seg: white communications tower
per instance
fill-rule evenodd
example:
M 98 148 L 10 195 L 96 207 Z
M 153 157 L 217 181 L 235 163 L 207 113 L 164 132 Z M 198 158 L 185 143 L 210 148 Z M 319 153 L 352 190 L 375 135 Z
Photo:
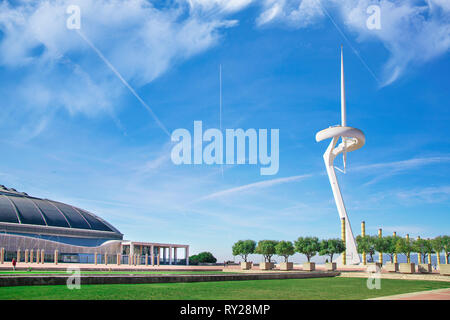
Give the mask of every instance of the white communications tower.
M 343 170 L 336 168 L 344 173 L 346 168 L 346 153 L 362 148 L 365 142 L 365 135 L 361 130 L 347 126 L 346 117 L 345 87 L 344 80 L 344 69 L 342 47 L 341 48 L 341 125 L 333 126 L 318 132 L 316 135 L 316 142 L 331 138 L 331 142 L 328 147 L 323 156 L 327 172 L 340 218 L 345 218 L 345 235 L 346 249 L 345 253 L 346 257 L 346 263 L 353 264 L 357 264 L 361 263 L 352 231 L 335 172 L 334 161 L 337 156 L 343 154 Z M 342 254 L 337 263 L 342 263 L 343 259 Z M 340 138 L 341 142 L 336 146 Z

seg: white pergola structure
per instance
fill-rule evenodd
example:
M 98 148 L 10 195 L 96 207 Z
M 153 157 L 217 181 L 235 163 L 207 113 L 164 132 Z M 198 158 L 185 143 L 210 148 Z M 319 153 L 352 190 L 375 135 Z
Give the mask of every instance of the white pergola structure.
M 342 263 L 359 264 L 361 261 L 357 249 L 355 239 L 353 235 L 350 223 L 335 172 L 334 161 L 337 156 L 341 154 L 343 155 L 344 170 L 337 169 L 345 174 L 346 162 L 346 153 L 359 149 L 365 144 L 365 135 L 361 130 L 347 126 L 346 121 L 345 85 L 344 82 L 344 69 L 342 47 L 341 49 L 341 125 L 333 126 L 318 132 L 316 135 L 316 142 L 328 139 L 332 139 L 323 156 L 327 172 L 331 186 L 338 211 L 340 218 L 345 218 L 345 235 L 346 251 L 339 257 L 338 262 Z M 337 145 L 340 138 L 341 142 Z M 345 253 L 345 259 L 342 258 Z
M 123 241 L 121 245 L 122 245 L 122 252 L 126 251 L 128 256 L 132 256 L 137 255 L 141 257 L 147 255 L 150 260 L 150 264 L 153 265 L 155 261 L 160 261 L 169 264 L 169 265 L 176 264 L 177 260 L 178 260 L 177 249 L 184 249 L 184 253 L 185 257 L 186 265 L 189 265 L 189 245 L 160 243 L 143 242 L 127 241 Z

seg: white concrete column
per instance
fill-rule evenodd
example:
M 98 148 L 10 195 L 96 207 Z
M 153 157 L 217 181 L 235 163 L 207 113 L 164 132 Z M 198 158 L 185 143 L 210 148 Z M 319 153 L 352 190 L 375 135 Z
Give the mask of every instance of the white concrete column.
M 151 265 L 154 266 L 154 245 L 151 245 Z
M 177 264 L 177 247 L 175 247 L 173 248 L 174 252 L 174 263 Z
M 97 265 L 98 261 L 98 254 L 96 251 L 94 254 L 94 264 Z
M 145 256 L 145 266 L 148 266 L 148 253 L 146 253 Z
M 37 249 L 36 254 L 36 263 L 39 264 L 40 258 L 40 249 Z
M 157 265 L 160 266 L 160 247 L 157 247 Z
M 107 265 L 108 263 L 108 256 L 106 252 L 104 255 L 104 264 Z
M 58 250 L 55 250 L 54 253 L 54 264 L 57 265 L 58 263 Z
M 5 250 L 6 249 L 2 248 L 0 250 L 0 263 L 3 264 L 4 264 L 4 260 Z
M 21 251 L 19 248 L 17 251 L 17 263 L 19 263 L 21 258 Z
M 185 249 L 186 265 L 189 265 L 189 247 L 188 245 Z
M 45 250 L 41 250 L 41 263 L 44 264 L 45 260 Z
M 130 243 L 130 255 L 134 255 L 134 244 L 132 243 Z
M 34 251 L 32 248 L 30 251 L 30 261 L 29 259 L 30 263 L 33 263 L 34 255 Z
M 24 256 L 25 260 L 25 263 L 28 263 L 29 254 L 29 250 L 27 248 L 25 251 L 25 258 Z
M 169 252 L 169 265 L 172 265 L 172 249 L 173 249 L 171 246 L 168 248 Z
M 164 247 L 163 250 L 163 260 L 165 264 L 167 260 L 167 254 L 166 249 L 168 248 Z

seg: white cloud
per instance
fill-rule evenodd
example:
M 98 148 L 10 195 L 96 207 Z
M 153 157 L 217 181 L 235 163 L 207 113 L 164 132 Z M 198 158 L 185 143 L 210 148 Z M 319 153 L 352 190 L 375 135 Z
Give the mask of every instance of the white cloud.
M 389 85 L 400 77 L 407 69 L 427 62 L 448 52 L 450 48 L 450 2 L 446 0 L 429 0 L 424 4 L 414 0 L 396 1 L 382 0 L 378 1 L 368 0 L 264 0 L 262 6 L 262 12 L 255 22 L 260 26 L 272 23 L 282 23 L 295 28 L 305 28 L 322 20 L 325 16 L 323 10 L 333 16 L 338 25 L 345 25 L 349 31 L 355 33 L 358 41 L 380 41 L 390 53 L 390 57 L 383 67 L 382 85 Z M 379 5 L 381 10 L 381 29 L 368 29 L 366 23 L 369 16 L 366 9 L 371 5 Z
M 383 0 L 377 2 L 381 9 L 381 30 L 369 30 L 366 26 L 367 15 L 366 10 L 374 1 L 366 0 L 358 1 L 347 1 L 341 7 L 341 12 L 345 24 L 353 31 L 357 32 L 359 41 L 374 39 L 381 41 L 391 54 L 383 69 L 383 85 L 388 85 L 394 81 L 410 67 L 423 64 L 436 57 L 446 53 L 450 48 L 450 29 L 448 5 L 441 1 L 430 1 L 431 7 L 411 0 L 398 2 Z
M 288 0 L 265 0 L 263 4 L 263 9 L 256 21 L 259 26 L 277 21 L 286 23 L 291 26 L 298 28 L 304 28 L 317 22 L 323 15 L 321 7 L 315 0 L 296 0 L 292 1 Z
M 81 25 L 82 31 L 131 85 L 138 88 L 154 80 L 173 66 L 216 45 L 221 38 L 221 29 L 237 25 L 237 21 L 228 19 L 231 14 L 244 10 L 251 5 L 259 6 L 260 12 L 256 19 L 256 24 L 262 26 L 283 23 L 293 28 L 305 28 L 325 20 L 329 11 L 338 23 L 357 35 L 357 41 L 380 41 L 391 54 L 383 69 L 383 84 L 387 85 L 396 80 L 409 68 L 423 64 L 448 52 L 450 47 L 450 3 L 445 0 L 429 0 L 421 4 L 412 0 L 397 2 L 382 0 L 375 2 L 381 6 L 381 30 L 370 30 L 366 27 L 367 7 L 374 4 L 371 0 L 178 0 L 156 8 L 151 2 L 144 0 L 126 0 L 122 1 L 106 0 L 43 0 L 39 1 L 19 1 L 13 5 L 8 1 L 0 2 L 0 65 L 20 69 L 21 73 L 15 83 L 16 90 L 3 89 L 2 96 L 7 100 L 31 107 L 66 107 L 71 114 L 82 113 L 92 116 L 112 109 L 120 105 L 120 97 L 127 91 L 76 32 L 66 29 L 66 9 L 69 4 L 79 5 L 81 9 Z M 21 99 L 12 95 L 22 93 Z
M 69 4 L 79 5 L 81 9 L 81 30 L 117 69 L 132 85 L 141 86 L 150 82 L 162 74 L 170 67 L 203 51 L 216 44 L 220 37 L 220 29 L 233 26 L 235 21 L 212 17 L 207 19 L 194 15 L 185 15 L 182 7 L 174 5 L 160 9 L 153 7 L 150 2 L 143 0 L 114 1 L 108 0 L 91 1 L 87 0 L 47 0 L 43 1 L 22 1 L 12 6 L 7 0 L 0 3 L 0 30 L 3 35 L 0 39 L 0 65 L 12 68 L 23 68 L 23 75 L 15 85 L 30 93 L 23 99 L 27 103 L 27 96 L 31 97 L 30 105 L 34 108 L 41 103 L 44 107 L 64 106 L 72 113 L 81 113 L 93 115 L 100 111 L 107 110 L 118 104 L 117 98 L 123 91 L 123 87 L 108 68 L 101 62 L 92 50 L 75 31 L 66 29 L 66 9 Z M 245 1 L 233 1 L 229 4 L 218 1 L 228 11 L 237 10 L 243 6 Z M 35 100 L 32 97 L 35 92 L 39 92 L 39 99 Z
M 239 11 L 243 9 L 249 5 L 253 0 L 187 0 L 191 8 L 191 10 L 195 11 L 199 10 L 209 12 L 214 11 L 217 13 L 231 13 Z

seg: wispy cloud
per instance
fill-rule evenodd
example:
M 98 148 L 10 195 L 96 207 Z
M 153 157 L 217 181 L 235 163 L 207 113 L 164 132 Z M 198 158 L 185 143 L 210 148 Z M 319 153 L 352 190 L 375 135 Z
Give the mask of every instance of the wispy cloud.
M 364 185 L 368 185 L 373 184 L 381 180 L 403 172 L 413 170 L 425 166 L 429 165 L 442 163 L 446 163 L 450 162 L 450 156 L 440 156 L 438 157 L 428 157 L 416 158 L 404 160 L 387 162 L 383 163 L 379 163 L 364 165 L 360 165 L 349 169 L 349 171 L 361 171 L 369 172 L 377 171 L 377 176 L 364 184 Z
M 214 199 L 227 196 L 238 193 L 251 191 L 270 187 L 281 184 L 288 183 L 301 180 L 308 178 L 312 176 L 311 174 L 307 174 L 303 175 L 300 175 L 287 177 L 268 180 L 258 182 L 244 185 L 227 189 L 204 196 L 192 202 L 198 202 L 200 201 Z
M 415 200 L 416 201 L 431 203 L 446 201 L 450 198 L 450 188 L 449 184 L 444 186 L 434 187 L 416 188 L 406 191 L 401 191 L 396 193 L 397 197 L 403 200 L 406 200 L 410 202 Z

